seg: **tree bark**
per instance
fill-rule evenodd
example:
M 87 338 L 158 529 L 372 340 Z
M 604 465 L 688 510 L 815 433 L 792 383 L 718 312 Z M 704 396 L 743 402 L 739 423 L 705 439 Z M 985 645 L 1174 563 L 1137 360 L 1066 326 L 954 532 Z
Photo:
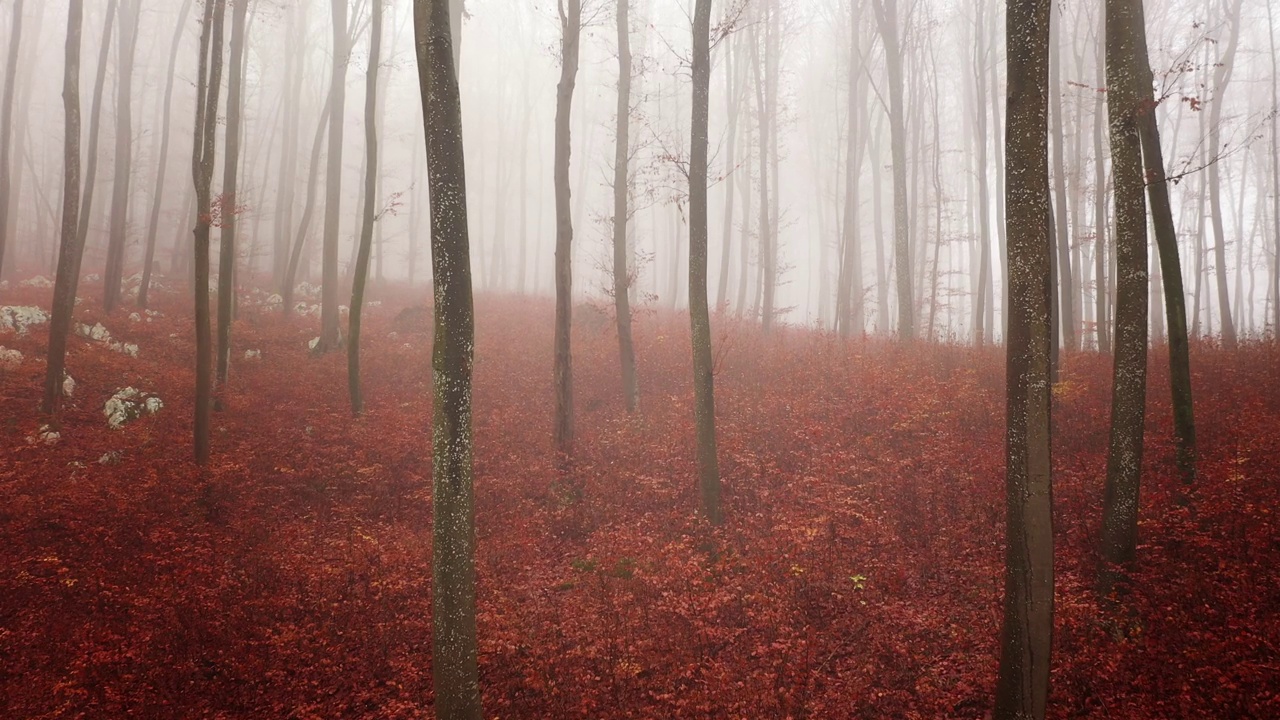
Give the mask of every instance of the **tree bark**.
M 96 186 L 98 147 L 102 101 L 113 33 L 113 29 L 117 13 L 117 0 L 109 0 L 105 16 L 89 122 L 88 137 L 87 162 L 83 178 L 82 198 L 79 205 L 78 242 L 83 251 L 87 241 L 88 229 Z
M 1051 453 L 1051 398 L 1049 380 L 1050 336 L 1053 330 L 1049 313 L 1053 289 L 1048 282 L 1052 239 L 1048 152 L 1048 87 L 1050 0 L 1009 0 L 1007 5 L 1008 123 L 1006 130 L 1006 160 L 1009 293 L 1007 349 L 1006 522 L 1006 566 L 1003 628 L 994 717 L 998 720 L 1044 719 L 1047 703 L 1053 628 L 1054 590 Z
M 196 341 L 196 388 L 194 434 L 194 451 L 197 464 L 206 466 L 210 457 L 210 437 L 212 398 L 212 363 L 213 345 L 210 324 L 209 281 L 210 270 L 211 187 L 216 157 L 217 118 L 222 73 L 224 25 L 226 0 L 213 0 L 206 4 L 204 28 L 202 32 L 197 88 L 197 102 L 193 157 L 193 176 L 197 197 L 196 226 L 194 232 L 194 278 Z
M 630 255 L 627 244 L 627 235 L 630 213 L 628 204 L 630 143 L 629 135 L 632 74 L 632 58 L 630 46 L 629 9 L 630 0 L 617 0 L 617 27 L 619 74 L 617 97 L 616 140 L 614 175 L 613 260 L 613 289 L 619 346 L 624 405 L 628 414 L 636 411 L 638 404 L 638 392 L 635 354 L 632 336 L 632 318 L 630 304 Z
M 1240 14 L 1243 0 L 1223 0 L 1223 11 L 1226 15 L 1230 33 L 1225 50 L 1219 57 L 1214 73 L 1213 94 L 1210 111 L 1209 150 L 1216 155 L 1208 159 L 1209 200 L 1214 238 L 1215 270 L 1223 347 L 1228 350 L 1235 350 L 1238 346 L 1235 325 L 1232 318 L 1230 297 L 1227 285 L 1226 244 L 1221 197 L 1220 163 L 1216 154 L 1223 151 L 1221 136 L 1223 97 L 1233 73 L 1235 56 L 1240 34 Z
M 571 134 L 570 126 L 572 105 L 578 67 L 582 13 L 581 0 L 557 0 L 561 27 L 561 74 L 557 90 L 555 129 L 554 179 L 556 211 L 556 240 L 555 263 L 556 309 L 554 348 L 554 374 L 555 396 L 554 439 L 558 451 L 566 458 L 572 456 L 574 439 L 571 340 L 572 306 L 572 253 L 574 229 L 572 220 L 570 178 Z
M 350 31 L 347 26 L 347 0 L 332 0 L 333 69 L 329 99 L 330 107 L 325 210 L 322 255 L 322 290 L 320 339 L 314 351 L 322 353 L 338 349 L 342 342 L 339 320 L 338 297 L 339 284 L 338 267 L 338 252 L 341 211 L 343 140 L 345 114 L 346 76 L 350 55 Z
M 332 114 L 332 103 L 327 99 L 317 125 L 310 156 L 309 174 L 304 207 L 286 269 L 284 281 L 281 290 L 283 301 L 283 312 L 286 316 L 293 312 L 293 298 L 298 269 L 309 231 L 314 209 L 318 183 L 321 153 L 326 130 Z M 410 263 L 410 270 L 414 269 Z
M 716 447 L 713 356 L 707 291 L 708 249 L 708 157 L 709 153 L 710 35 L 711 0 L 696 0 L 693 22 L 691 149 L 689 171 L 690 228 L 689 243 L 689 299 L 692 345 L 695 418 L 701 496 L 704 514 L 714 526 L 724 522 L 720 500 L 721 491 Z
M 360 380 L 360 332 L 373 237 L 379 166 L 377 125 L 378 115 L 378 83 L 381 54 L 383 19 L 383 0 L 372 0 L 372 14 L 370 30 L 370 47 L 366 81 L 365 124 L 366 156 L 364 186 L 365 199 L 359 248 L 354 275 L 352 297 L 349 312 L 348 385 L 353 415 L 362 414 L 364 404 Z
M 898 322 L 897 333 L 900 339 L 911 342 L 915 337 L 914 294 L 912 288 L 912 266 L 910 258 L 909 214 L 907 192 L 907 155 L 906 150 L 907 134 L 903 93 L 904 85 L 898 21 L 897 0 L 873 0 L 878 25 L 884 47 L 888 89 L 893 179 L 895 240 L 894 247 L 898 308 Z
M 1280 115 L 1273 118 L 1271 123 L 1272 195 L 1272 219 L 1274 227 L 1274 241 L 1271 285 L 1272 309 L 1272 331 L 1275 337 L 1280 337 Z M 1272 94 L 1273 108 L 1280 112 L 1280 66 L 1274 28 L 1273 8 L 1271 3 L 1267 3 L 1269 35 L 1272 71 Z
M 116 112 L 114 175 L 107 260 L 104 275 L 104 311 L 110 313 L 119 302 L 124 271 L 125 237 L 128 227 L 129 196 L 132 177 L 132 86 L 139 18 L 139 0 L 123 0 L 119 8 L 116 91 Z
M 431 241 L 434 276 L 435 330 L 432 361 L 434 394 L 433 449 L 433 681 L 436 717 L 454 720 L 479 720 L 483 717 L 477 667 L 472 415 L 471 401 L 474 327 L 460 93 L 454 64 L 448 0 L 416 0 L 415 5 L 415 33 L 427 147 L 432 223 Z
M 156 246 L 156 239 L 166 180 L 171 123 L 172 98 L 178 54 L 193 0 L 184 0 L 179 16 L 171 46 L 164 98 L 160 148 L 157 163 L 157 176 L 153 196 L 145 248 L 144 261 L 141 283 L 138 291 L 137 304 L 140 309 L 147 306 Z
M 1063 116 L 1062 91 L 1060 80 L 1062 59 L 1060 30 L 1054 29 L 1051 40 L 1050 86 L 1051 98 L 1051 122 L 1053 146 L 1053 186 L 1056 244 L 1056 264 L 1058 285 L 1056 299 L 1058 311 L 1055 320 L 1060 329 L 1060 349 L 1074 353 L 1078 348 L 1073 300 L 1073 280 L 1070 253 L 1070 229 L 1068 221 L 1065 146 L 1065 120 Z M 1055 29 L 1061 22 L 1061 12 L 1055 9 Z
M 985 0 L 978 0 L 975 37 L 979 46 L 975 54 L 975 85 L 977 97 L 977 105 L 975 115 L 975 145 L 977 149 L 977 185 L 980 244 L 976 294 L 974 311 L 975 343 L 980 348 L 988 341 L 988 333 L 995 335 L 994 328 L 987 328 L 986 321 L 988 312 L 987 301 L 991 291 L 991 226 L 989 188 L 987 183 L 988 171 L 987 145 L 988 141 L 987 117 L 988 109 L 987 86 L 982 61 L 995 62 L 990 48 L 983 45 L 985 20 L 984 16 Z
M 1114 184 L 1117 293 L 1115 309 L 1115 355 L 1110 438 L 1102 523 L 1100 588 L 1104 596 L 1110 595 L 1124 578 L 1134 558 L 1136 549 L 1139 486 L 1144 443 L 1148 305 L 1147 226 L 1139 119 L 1145 90 L 1132 70 L 1137 63 L 1136 24 L 1141 16 L 1135 8 L 1141 0 L 1106 0 L 1106 23 L 1108 112 Z
M 232 22 L 229 52 L 229 71 L 223 176 L 218 288 L 216 385 L 219 389 L 227 382 L 231 349 L 230 335 L 235 287 L 235 259 L 237 236 L 238 185 L 242 123 L 244 58 L 248 0 L 233 0 Z
M 64 140 L 64 181 L 60 247 L 56 274 L 42 411 L 48 414 L 57 414 L 62 404 L 67 339 L 71 325 L 83 247 L 78 235 L 78 217 L 80 194 L 80 145 L 81 131 L 79 78 L 83 17 L 83 0 L 70 0 L 65 53 L 63 93 L 65 125 Z
M 11 196 L 11 150 L 10 139 L 12 132 L 14 101 L 21 40 L 24 0 L 14 0 L 9 47 L 6 60 L 3 102 L 0 106 L 0 276 L 3 276 L 4 263 L 6 252 Z

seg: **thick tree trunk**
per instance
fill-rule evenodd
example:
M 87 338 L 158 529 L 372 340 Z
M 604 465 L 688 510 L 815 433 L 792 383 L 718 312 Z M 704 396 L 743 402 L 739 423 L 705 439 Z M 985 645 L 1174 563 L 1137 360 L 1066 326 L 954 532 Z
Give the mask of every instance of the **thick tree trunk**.
M 566 458 L 572 455 L 574 438 L 571 339 L 572 309 L 572 255 L 574 230 L 571 207 L 570 170 L 571 140 L 570 127 L 572 104 L 578 68 L 582 12 L 581 0 L 560 0 L 558 5 L 561 28 L 561 74 L 558 86 L 555 125 L 554 179 L 557 229 L 555 259 L 556 312 L 554 348 L 554 378 L 555 396 L 554 441 L 559 452 Z
M 171 46 L 163 106 L 163 119 L 161 125 L 161 141 L 157 164 L 157 177 L 153 195 L 147 234 L 141 283 L 138 291 L 137 304 L 140 309 L 147 306 L 156 246 L 156 239 L 166 180 L 169 151 L 173 86 L 176 75 L 177 59 L 193 0 L 184 0 L 179 16 Z
M 630 0 L 617 0 L 617 24 L 619 75 L 617 101 L 615 164 L 614 170 L 613 263 L 613 289 L 619 348 L 624 405 L 628 413 L 635 412 L 638 405 L 638 393 L 635 354 L 632 337 L 632 318 L 630 304 L 630 265 L 627 238 L 630 210 L 628 206 L 630 142 L 629 136 L 632 71 L 632 58 L 630 46 L 629 9 Z
M 238 179 L 240 162 L 240 142 L 242 127 L 244 54 L 248 4 L 247 0 L 239 0 L 233 5 L 229 58 L 229 71 L 223 176 L 218 288 L 216 386 L 220 389 L 227 381 L 231 348 L 230 334 L 235 290 L 235 259 L 237 236 Z
M 360 380 L 360 332 L 373 237 L 379 166 L 377 125 L 378 115 L 378 80 L 381 55 L 383 17 L 383 0 L 373 0 L 370 30 L 370 47 L 366 80 L 365 125 L 366 155 L 364 186 L 365 199 L 358 253 L 354 272 L 352 298 L 349 311 L 348 386 L 353 415 L 362 414 L 364 404 Z
M 720 501 L 720 482 L 716 445 L 713 359 L 707 290 L 708 243 L 708 157 L 709 153 L 710 37 L 711 0 L 696 0 L 693 22 L 691 149 L 689 171 L 690 226 L 689 243 L 689 299 L 693 362 L 694 408 L 701 496 L 703 512 L 713 525 L 722 524 L 723 517 Z
M 347 26 L 348 0 L 332 0 L 333 69 L 329 97 L 330 107 L 325 210 L 322 255 L 322 290 L 320 339 L 314 351 L 322 353 L 338 349 L 342 343 L 339 321 L 338 294 L 339 289 L 338 256 L 342 197 L 343 145 L 347 69 L 350 57 L 350 31 Z
M 9 213 L 11 198 L 11 148 L 10 139 L 12 132 L 14 101 L 21 40 L 24 0 L 14 0 L 9 47 L 6 60 L 3 101 L 0 105 L 0 276 L 3 276 L 9 221 Z
M 70 0 L 65 51 L 63 93 L 65 125 L 64 136 L 64 183 L 59 255 L 56 273 L 42 411 L 55 415 L 61 407 L 65 374 L 65 359 L 67 340 L 71 325 L 83 247 L 78 235 L 78 217 L 80 194 L 80 146 L 81 132 L 79 79 L 83 16 L 83 0 Z
M 1114 182 L 1117 292 L 1116 298 L 1115 351 L 1111 428 L 1102 524 L 1100 590 L 1109 596 L 1124 578 L 1136 552 L 1139 485 L 1144 444 L 1148 310 L 1147 222 L 1139 119 L 1146 92 L 1142 78 L 1135 75 L 1140 0 L 1106 0 L 1108 113 Z
M 1003 628 L 994 717 L 998 720 L 1044 719 L 1048 695 L 1053 628 L 1054 590 L 1051 452 L 1051 407 L 1049 355 L 1051 336 L 1049 266 L 1053 239 L 1048 222 L 1052 215 L 1048 171 L 1048 87 L 1050 0 L 1009 0 L 1007 5 L 1008 123 L 1006 130 L 1009 294 L 1007 347 L 1006 524 L 1006 566 Z
M 196 339 L 196 386 L 194 436 L 194 451 L 197 464 L 206 466 L 210 458 L 212 393 L 212 364 L 213 346 L 210 322 L 209 281 L 210 272 L 211 188 L 216 156 L 217 120 L 223 60 L 223 41 L 226 0 L 212 0 L 206 6 L 197 84 L 197 103 L 193 157 L 193 176 L 197 198 L 196 226 L 194 232 L 194 278 Z
M 415 4 L 415 35 L 427 145 L 432 223 L 431 245 L 434 274 L 435 333 L 432 357 L 434 394 L 433 449 L 433 644 L 432 669 L 436 716 L 453 720 L 479 720 L 483 717 L 477 667 L 475 540 L 471 404 L 474 328 L 460 95 L 450 33 L 449 0 L 417 0 Z

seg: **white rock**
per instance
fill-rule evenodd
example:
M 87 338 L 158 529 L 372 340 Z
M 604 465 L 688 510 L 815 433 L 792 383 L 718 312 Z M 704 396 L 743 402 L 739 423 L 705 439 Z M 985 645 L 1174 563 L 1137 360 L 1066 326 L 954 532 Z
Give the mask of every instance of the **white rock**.
M 262 358 L 262 354 L 260 350 L 246 350 L 244 356 L 246 360 L 259 360 Z
M 318 336 L 309 341 L 308 346 L 309 349 L 314 351 L 320 342 L 320 338 Z
M 65 375 L 62 386 L 63 394 L 67 397 L 72 397 L 76 388 L 76 383 L 70 375 Z
M 60 440 L 60 433 L 53 431 L 49 425 L 42 425 L 35 434 L 27 436 L 26 441 L 29 445 L 33 445 L 42 444 L 48 446 L 56 445 Z
M 120 429 L 127 423 L 145 414 L 154 414 L 164 407 L 159 397 L 145 394 L 132 387 L 127 387 L 117 391 L 104 405 L 104 414 L 107 419 L 108 426 L 114 429 Z
M 84 324 L 78 324 L 76 328 L 76 332 L 83 337 L 97 341 L 108 341 L 112 338 L 109 332 L 100 322 L 91 327 Z
M 22 281 L 18 284 L 22 287 L 45 288 L 50 288 L 54 287 L 54 281 L 41 275 L 39 275 Z
M 140 322 L 143 318 L 136 312 L 129 314 L 129 320 L 132 322 Z
M 0 306 L 0 332 L 15 332 L 20 336 L 26 335 L 30 327 L 47 323 L 50 319 L 50 315 L 37 306 Z
M 0 345 L 0 370 L 13 370 L 18 368 L 23 360 L 23 356 L 21 352 L 15 349 L 7 349 Z
M 96 282 L 101 280 L 101 276 L 95 273 L 91 273 L 84 276 L 82 279 L 85 282 Z

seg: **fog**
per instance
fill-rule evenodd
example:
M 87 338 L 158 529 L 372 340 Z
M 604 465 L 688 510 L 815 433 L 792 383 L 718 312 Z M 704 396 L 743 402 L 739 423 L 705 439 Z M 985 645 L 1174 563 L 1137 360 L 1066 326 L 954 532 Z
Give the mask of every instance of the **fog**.
M 884 47 L 872 9 L 834 0 L 777 3 L 716 6 L 711 106 L 710 296 L 734 313 L 761 316 L 760 131 L 762 116 L 777 130 L 776 158 L 770 146 L 767 235 L 777 235 L 774 315 L 783 322 L 835 328 L 844 238 L 856 243 L 861 283 L 852 283 L 853 324 L 870 332 L 893 332 L 898 297 L 893 290 L 893 195 Z M 900 6 L 912 291 L 921 334 L 972 340 L 981 243 L 991 245 L 992 281 L 986 326 L 1002 327 L 1004 275 L 1000 252 L 1004 16 L 999 3 L 917 1 Z M 1275 229 L 1269 215 L 1273 64 L 1265 2 L 1244 2 L 1229 87 L 1216 94 L 1213 79 L 1234 28 L 1218 6 L 1201 2 L 1152 2 L 1146 10 L 1151 59 L 1162 98 L 1158 110 L 1181 245 L 1192 324 L 1204 334 L 1219 326 L 1210 213 L 1201 204 L 1209 164 L 1220 166 L 1228 299 L 1241 333 L 1263 333 L 1270 303 Z M 560 25 L 555 3 L 469 0 L 462 31 L 461 74 L 473 260 L 478 292 L 551 294 L 555 231 L 552 148 Z M 301 221 L 311 167 L 311 147 L 328 93 L 333 56 L 330 3 L 259 0 L 248 8 L 238 261 L 244 282 L 279 289 L 283 256 Z M 690 1 L 636 0 L 631 11 L 633 66 L 629 239 L 638 301 L 660 307 L 687 304 L 687 188 L 682 172 L 688 157 Z M 378 214 L 371 277 L 425 283 L 430 273 L 424 149 L 410 3 L 388 3 L 378 129 L 383 150 L 376 198 L 363 198 L 363 102 L 368 53 L 369 2 L 351 2 L 352 53 L 347 68 L 339 259 L 348 284 L 363 202 L 374 202 Z M 140 0 L 133 88 L 132 172 L 125 273 L 140 271 L 157 166 L 168 163 L 155 258 L 167 273 L 188 268 L 192 190 L 189 182 L 200 5 L 186 15 L 173 71 L 172 138 L 167 157 L 158 158 L 170 48 L 184 2 Z M 6 277 L 25 271 L 51 273 L 56 254 L 62 167 L 61 70 L 66 28 L 66 3 L 27 2 L 17 73 Z M 1054 128 L 1062 131 L 1051 150 L 1067 227 L 1075 324 L 1082 342 L 1091 345 L 1096 321 L 1095 142 L 1095 114 L 1105 111 L 1099 62 L 1100 5 L 1079 2 L 1055 9 Z M 585 3 L 581 63 L 573 105 L 571 172 L 575 298 L 602 298 L 610 287 L 617 76 L 615 7 L 599 0 Z M 101 273 L 105 265 L 114 166 L 120 23 L 109 54 L 84 272 Z M 86 4 L 81 91 L 87 129 L 107 2 Z M 327 149 L 319 153 L 319 187 L 299 277 L 318 283 Z M 1212 106 L 1221 105 L 1217 146 L 1209 128 Z M 852 109 L 857 154 L 847 153 Z M 756 96 L 761 77 L 777 99 Z M 1158 302 L 1151 313 L 1158 338 Z

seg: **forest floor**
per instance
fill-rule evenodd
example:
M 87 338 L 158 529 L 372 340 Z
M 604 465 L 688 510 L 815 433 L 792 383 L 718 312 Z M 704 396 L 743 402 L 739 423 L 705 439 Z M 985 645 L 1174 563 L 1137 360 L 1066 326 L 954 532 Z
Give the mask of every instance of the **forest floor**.
M 712 531 L 697 517 L 687 319 L 663 312 L 646 312 L 636 321 L 642 408 L 633 418 L 621 410 L 614 334 L 607 314 L 579 308 L 575 332 L 578 456 L 568 476 L 557 469 L 551 450 L 551 301 L 482 296 L 478 302 L 475 396 L 480 668 L 486 715 L 497 718 L 983 718 L 992 707 L 1003 577 L 1003 350 L 840 341 L 812 331 L 782 329 L 769 336 L 730 318 L 716 323 L 718 423 L 727 523 Z M 396 325 L 398 311 L 423 298 L 402 292 L 367 312 L 364 361 L 368 414 L 353 420 L 347 404 L 344 356 L 308 357 L 317 317 L 283 317 L 248 298 L 234 327 L 233 373 L 214 421 L 214 461 L 206 474 L 191 463 L 193 330 L 184 295 L 160 294 L 156 317 L 130 320 L 131 306 L 104 316 L 91 283 L 77 317 L 139 347 L 137 359 L 76 336 L 67 363 L 77 386 L 51 446 L 37 438 L 47 324 L 0 340 L 26 357 L 0 377 L 0 716 L 7 718 L 431 718 L 430 340 L 426 325 Z M 1200 343 L 1192 350 L 1202 471 L 1189 504 L 1178 503 L 1164 354 L 1153 352 L 1137 575 L 1128 602 L 1136 617 L 1128 638 L 1109 632 L 1093 590 L 1108 432 L 1110 361 L 1093 353 L 1071 355 L 1055 393 L 1055 514 L 1058 571 L 1051 718 L 1280 718 L 1280 348 L 1250 343 L 1233 355 Z M 103 403 L 125 385 L 159 395 L 165 407 L 116 430 L 104 422 Z M 14 288 L 5 303 L 49 305 L 48 289 Z

